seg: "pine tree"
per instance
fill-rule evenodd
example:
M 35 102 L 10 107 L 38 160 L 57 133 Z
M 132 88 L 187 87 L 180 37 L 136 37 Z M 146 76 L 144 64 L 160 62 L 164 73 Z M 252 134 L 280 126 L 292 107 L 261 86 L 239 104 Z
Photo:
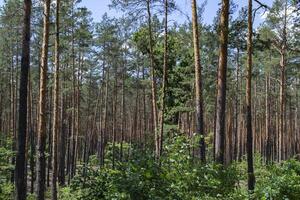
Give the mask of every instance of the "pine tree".
M 226 117 L 225 119 L 226 101 L 226 80 L 227 64 L 227 60 L 228 48 L 227 50 L 228 42 L 228 38 L 229 4 L 229 0 L 222 0 L 222 9 L 220 23 L 220 52 L 219 56 L 218 79 L 218 85 L 217 83 L 218 88 L 216 110 L 216 121 L 215 144 L 215 158 L 218 163 L 225 163 L 224 153 L 225 155 L 225 123 Z
M 50 15 L 50 6 L 51 0 L 44 0 L 43 4 L 44 8 L 43 27 L 43 35 L 42 50 L 40 68 L 40 84 L 39 107 L 39 116 L 38 127 L 37 162 L 37 169 L 36 167 L 37 172 L 36 191 L 38 200 L 45 200 L 45 193 L 46 163 L 46 157 L 45 153 L 46 143 L 46 114 L 47 86 L 48 58 L 49 35 Z
M 27 185 L 26 168 L 26 150 L 27 128 L 27 116 L 28 84 L 29 80 L 28 80 L 30 64 L 30 34 L 31 12 L 31 8 L 32 4 L 31 0 L 24 0 L 24 14 L 23 31 L 22 35 L 23 39 L 22 44 L 22 52 L 21 67 L 20 86 L 19 91 L 20 95 L 19 102 L 19 126 L 18 134 L 16 162 L 15 171 L 16 198 L 18 200 L 25 200 L 26 198 Z

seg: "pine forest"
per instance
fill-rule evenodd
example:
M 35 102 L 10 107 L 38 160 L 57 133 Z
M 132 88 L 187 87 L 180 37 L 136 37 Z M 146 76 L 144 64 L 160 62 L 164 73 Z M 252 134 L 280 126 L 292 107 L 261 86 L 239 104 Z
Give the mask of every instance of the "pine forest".
M 300 0 L 0 0 L 0 200 L 220 200 L 300 200 Z

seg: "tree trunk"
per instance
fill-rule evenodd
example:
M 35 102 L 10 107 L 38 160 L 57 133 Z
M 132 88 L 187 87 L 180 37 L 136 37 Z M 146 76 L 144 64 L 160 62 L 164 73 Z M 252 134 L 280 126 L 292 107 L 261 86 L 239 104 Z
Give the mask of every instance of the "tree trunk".
M 38 138 L 37 161 L 37 188 L 36 186 L 37 192 L 37 200 L 45 200 L 45 175 L 46 159 L 45 155 L 46 137 L 46 94 L 47 82 L 48 60 L 48 56 L 49 34 L 49 28 L 50 6 L 51 0 L 45 0 L 44 3 L 43 35 L 42 52 L 41 58 L 40 75 L 40 84 L 39 107 L 39 111 L 38 134 Z
M 117 107 L 117 100 L 118 90 L 117 92 L 118 84 L 117 73 L 118 69 L 119 68 L 115 67 L 115 79 L 113 95 L 113 113 L 112 112 L 113 118 L 113 130 L 112 147 L 112 168 L 115 169 L 115 165 L 116 151 L 116 143 L 117 125 L 116 121 Z
M 222 0 L 222 8 L 220 24 L 220 53 L 219 57 L 218 78 L 218 83 L 217 88 L 218 86 L 217 101 L 216 122 L 215 145 L 215 158 L 218 163 L 224 164 L 225 139 L 225 117 L 226 95 L 226 78 L 227 70 L 228 38 L 228 29 L 229 7 L 229 0 Z
M 286 132 L 285 134 L 286 128 L 286 122 L 285 124 L 286 116 L 286 94 L 285 88 L 286 90 L 286 60 L 287 40 L 287 0 L 285 1 L 284 16 L 284 22 L 283 26 L 282 41 L 283 39 L 280 55 L 281 56 L 280 63 L 280 117 L 279 124 L 280 122 L 279 135 L 279 161 L 284 160 L 286 155 L 285 146 Z
M 155 155 L 158 156 L 159 154 L 159 137 L 158 132 L 157 107 L 156 92 L 157 94 L 156 87 L 155 67 L 154 59 L 154 55 L 153 48 L 154 46 L 152 28 L 152 18 L 151 14 L 150 5 L 151 0 L 147 0 L 147 7 L 148 21 L 149 41 L 150 55 L 149 53 L 150 59 L 151 77 L 152 81 L 151 84 L 152 102 L 153 118 L 153 122 L 155 138 Z
M 16 86 L 17 86 L 15 82 L 14 59 L 14 52 L 12 49 L 11 55 L 10 82 L 10 107 L 9 126 L 9 130 L 12 141 L 11 149 L 13 152 L 16 151 L 16 145 L 15 138 L 16 140 L 15 129 L 15 124 L 16 120 L 15 115 L 16 115 L 15 108 L 15 90 Z M 11 170 L 11 183 L 14 183 L 15 173 L 14 175 L 15 170 Z M 15 164 L 15 159 L 14 155 L 11 159 L 11 165 L 14 166 Z
M 266 144 L 266 162 L 269 163 L 271 159 L 271 142 L 270 131 L 269 131 L 271 126 L 270 125 L 270 99 L 269 95 L 270 81 L 270 73 L 268 72 L 266 72 L 265 81 L 266 81 L 266 85 L 265 96 L 266 94 L 265 101 L 265 126 Z
M 50 86 L 49 91 L 49 98 L 48 103 L 47 101 L 48 106 L 46 109 L 46 113 L 48 113 L 48 123 L 46 122 L 48 129 L 47 133 L 48 138 L 47 143 L 48 141 L 48 148 L 47 165 L 47 175 L 46 182 L 47 187 L 50 187 L 50 173 L 52 165 L 52 114 L 53 98 L 52 98 L 53 93 L 52 86 Z
M 102 131 L 101 129 L 101 142 L 100 146 L 101 156 L 101 164 L 103 167 L 104 163 L 105 151 L 105 147 L 107 142 L 107 138 L 108 124 L 108 98 L 109 82 L 110 76 L 109 67 L 107 67 L 106 75 L 105 92 L 105 100 L 104 113 L 104 117 L 103 122 L 104 120 L 104 127 Z
M 120 154 L 120 160 L 122 163 L 123 159 L 124 155 L 123 155 L 124 153 L 123 146 L 125 130 L 125 79 L 126 67 L 124 63 L 124 68 L 122 72 L 122 90 L 121 107 L 121 121 L 122 119 L 121 126 L 121 137 Z
M 240 66 L 239 62 L 240 52 L 239 48 L 237 48 L 236 67 L 236 85 L 235 106 L 235 123 L 234 134 L 235 138 L 234 145 L 234 159 L 238 159 L 239 155 L 238 157 L 240 151 L 239 146 L 240 139 L 239 122 L 239 82 L 240 70 Z
M 27 121 L 27 103 L 28 97 L 27 99 L 28 93 L 28 77 L 30 65 L 30 29 L 31 7 L 32 3 L 31 0 L 24 0 L 24 12 L 25 12 L 23 21 L 22 46 L 21 71 L 19 92 L 20 96 L 19 101 L 19 117 L 18 126 L 19 128 L 17 140 L 17 151 L 16 158 L 15 175 L 16 197 L 17 200 L 26 200 L 26 193 L 27 179 L 25 171 L 26 169 L 26 160 L 25 155 L 26 155 Z
M 55 46 L 55 69 L 54 80 L 54 84 L 53 97 L 54 95 L 53 119 L 52 138 L 53 136 L 52 143 L 52 152 L 53 156 L 52 163 L 52 175 L 51 194 L 52 200 L 57 200 L 57 157 L 58 159 L 57 152 L 58 147 L 57 144 L 58 138 L 59 122 L 58 120 L 59 118 L 59 77 L 60 64 L 59 43 L 60 45 L 59 36 L 59 30 L 60 32 L 59 26 L 59 22 L 60 24 L 59 18 L 60 0 L 56 0 L 56 20 L 55 27 L 56 31 Z
M 65 185 L 65 165 L 66 147 L 66 131 L 67 127 L 66 122 L 67 120 L 65 119 L 66 115 L 65 111 L 67 106 L 64 96 L 64 94 L 61 94 L 61 101 L 60 120 L 61 120 L 60 124 L 61 128 L 60 126 L 59 145 L 59 157 L 58 176 L 58 181 L 61 186 Z M 64 81 L 66 79 L 63 77 L 62 81 Z M 63 89 L 63 84 L 62 86 L 62 91 Z
M 195 73 L 195 96 L 196 118 L 196 134 L 200 135 L 200 158 L 203 163 L 204 163 L 206 159 L 205 157 L 205 153 L 204 126 L 203 113 L 203 109 L 202 78 L 202 69 L 200 59 L 199 35 L 198 20 L 197 9 L 197 5 L 196 0 L 192 0 L 192 11 L 193 33 L 194 51 Z
M 251 101 L 251 91 L 252 69 L 252 59 L 253 47 L 252 36 L 253 32 L 252 13 L 252 0 L 248 0 L 248 27 L 247 48 L 247 72 L 246 93 L 246 116 L 247 138 L 247 156 L 248 178 L 248 190 L 253 192 L 255 184 L 255 180 L 253 164 L 253 141 L 252 130 Z
M 30 193 L 34 193 L 35 172 L 35 151 L 36 153 L 35 146 L 35 131 L 33 127 L 34 127 L 33 115 L 32 110 L 33 112 L 33 101 L 32 88 L 32 84 L 30 76 L 30 72 L 29 74 L 28 91 L 28 107 L 29 105 L 28 112 L 28 120 L 29 126 L 30 126 L 28 130 L 29 130 L 28 135 L 29 133 L 30 152 L 30 159 L 29 163 L 30 167 L 31 177 Z
M 163 70 L 162 89 L 161 103 L 160 120 L 160 124 L 159 141 L 159 152 L 158 156 L 159 158 L 162 154 L 163 150 L 163 138 L 164 124 L 164 120 L 165 104 L 166 94 L 168 74 L 168 0 L 164 0 L 165 2 L 165 6 L 164 4 L 165 10 L 164 29 L 164 57 Z

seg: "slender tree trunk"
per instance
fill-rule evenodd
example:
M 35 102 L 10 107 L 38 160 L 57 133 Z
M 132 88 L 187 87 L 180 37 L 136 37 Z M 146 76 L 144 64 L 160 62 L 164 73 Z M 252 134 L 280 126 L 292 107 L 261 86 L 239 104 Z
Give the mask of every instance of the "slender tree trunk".
M 65 185 L 65 165 L 66 147 L 66 126 L 67 128 L 66 122 L 66 118 L 65 120 L 66 115 L 65 110 L 67 109 L 64 107 L 68 105 L 65 102 L 64 94 L 62 94 L 60 95 L 61 101 L 60 120 L 61 120 L 60 124 L 61 124 L 60 130 L 59 141 L 59 156 L 58 177 L 58 181 L 61 186 Z M 64 77 L 62 81 L 66 80 L 64 79 Z M 63 88 L 63 83 L 62 85 L 62 90 Z
M 286 90 L 285 92 L 286 86 L 286 59 L 287 39 L 287 0 L 285 1 L 284 16 L 284 21 L 282 37 L 283 42 L 282 43 L 281 51 L 280 56 L 281 56 L 280 63 L 280 117 L 279 124 L 280 122 L 279 135 L 279 161 L 284 160 L 286 155 L 285 146 L 286 132 Z
M 58 137 L 59 138 L 58 141 L 59 146 L 58 147 L 58 160 L 59 160 L 57 165 L 58 171 L 57 177 L 59 184 L 59 185 L 63 186 L 65 183 L 65 166 L 66 144 L 66 132 L 65 115 L 65 111 L 64 113 L 65 107 L 65 103 L 64 99 L 65 99 L 63 94 L 61 94 L 60 99 L 60 104 L 61 108 L 60 113 L 60 133 Z M 61 90 L 63 88 L 62 86 Z
M 56 0 L 56 20 L 55 27 L 56 31 L 55 46 L 55 66 L 54 83 L 54 87 L 53 94 L 54 98 L 53 117 L 52 140 L 53 144 L 52 145 L 53 152 L 52 167 L 52 175 L 51 194 L 52 200 L 57 200 L 57 165 L 58 151 L 57 153 L 58 148 L 57 141 L 58 143 L 59 117 L 59 79 L 60 61 L 59 56 L 60 58 L 59 49 L 60 42 L 59 39 L 59 30 L 60 32 L 59 25 L 60 22 L 59 19 L 60 0 Z
M 11 62 L 10 81 L 10 104 L 9 129 L 10 135 L 12 139 L 12 143 L 11 150 L 14 152 L 16 149 L 16 145 L 15 141 L 16 137 L 15 132 L 15 121 L 16 123 L 15 116 L 16 112 L 15 111 L 15 90 L 16 86 L 15 82 L 14 57 L 14 52 L 12 49 L 11 58 Z M 14 175 L 15 170 L 11 170 L 11 183 L 14 183 L 15 173 Z M 14 155 L 11 159 L 11 165 L 14 166 L 15 164 L 15 159 Z
M 39 111 L 38 134 L 38 138 L 37 161 L 37 188 L 36 186 L 37 192 L 37 200 L 45 200 L 45 175 L 46 159 L 45 155 L 46 137 L 46 93 L 47 95 L 46 88 L 47 82 L 48 60 L 48 56 L 49 34 L 49 28 L 50 6 L 51 0 L 44 0 L 44 16 L 43 34 L 42 53 L 41 57 L 40 76 L 40 84 L 39 107 Z
M 126 64 L 124 63 L 122 74 L 122 90 L 121 107 L 121 121 L 122 119 L 121 126 L 121 137 L 120 154 L 120 160 L 122 163 L 124 155 L 123 144 L 125 137 L 124 139 L 125 129 L 125 78 L 126 68 Z
M 139 98 L 140 94 L 139 96 L 140 88 L 138 87 L 136 87 L 135 105 L 133 126 L 133 136 L 134 140 L 139 141 L 135 139 L 139 138 L 137 137 L 138 127 L 138 122 L 139 114 L 138 116 L 139 106 Z M 137 86 L 138 84 L 139 86 L 140 72 L 140 68 L 138 65 L 137 69 L 137 73 L 136 82 L 135 80 Z
M 26 200 L 26 193 L 27 179 L 25 171 L 26 169 L 26 160 L 25 155 L 26 155 L 27 121 L 27 103 L 28 97 L 27 99 L 28 93 L 28 77 L 30 65 L 30 29 L 31 7 L 32 3 L 31 0 L 24 0 L 24 9 L 25 15 L 24 13 L 23 29 L 22 38 L 23 36 L 22 47 L 21 70 L 19 94 L 20 94 L 19 103 L 19 115 L 18 126 L 19 128 L 17 140 L 17 150 L 15 172 L 15 176 L 16 198 L 18 200 Z
M 105 79 L 105 63 L 103 63 L 102 72 L 102 78 L 100 81 L 99 92 L 97 95 L 97 101 L 93 119 L 92 126 L 92 135 L 93 135 L 95 130 L 99 130 L 99 132 L 97 135 L 97 145 L 96 149 L 98 159 L 101 161 L 101 151 L 102 133 L 103 124 L 102 121 L 103 117 L 102 116 L 102 112 L 103 94 L 103 87 Z M 99 111 L 99 126 L 98 129 L 96 123 L 97 119 L 97 114 Z M 87 151 L 89 151 L 88 148 Z M 88 160 L 88 157 L 87 158 Z
M 229 0 L 222 0 L 222 8 L 220 24 L 220 53 L 219 58 L 218 79 L 218 83 L 217 88 L 218 86 L 217 101 L 216 122 L 215 145 L 215 158 L 218 163 L 224 164 L 225 138 L 225 117 L 226 95 L 226 74 L 227 70 L 228 38 L 228 30 L 229 8 Z
M 147 126 L 146 111 L 147 113 L 146 106 L 146 89 L 144 85 L 143 88 L 143 138 L 144 136 L 143 145 L 143 150 L 146 147 L 147 143 Z M 143 64 L 142 69 L 142 78 L 144 82 L 145 80 L 145 69 Z
M 152 100 L 153 118 L 153 122 L 155 138 L 155 154 L 158 158 L 159 154 L 159 137 L 158 133 L 157 106 L 156 94 L 157 94 L 156 84 L 154 56 L 153 48 L 154 46 L 152 28 L 152 17 L 151 13 L 150 4 L 151 0 L 147 0 L 147 5 L 148 23 L 149 39 L 150 55 L 149 53 L 150 59 L 151 76 L 152 82 L 151 86 Z
M 270 73 L 268 72 L 266 72 L 265 81 L 266 81 L 266 85 L 265 96 L 266 94 L 265 101 L 265 125 L 266 143 L 266 162 L 269 163 L 271 159 L 271 142 L 270 131 L 269 131 L 271 127 L 270 124 L 270 99 L 269 95 L 270 81 Z
M 77 165 L 78 148 L 79 144 L 78 141 L 80 129 L 81 128 L 80 125 L 80 83 L 82 82 L 81 78 L 82 58 L 81 53 L 79 53 L 77 77 L 76 86 L 76 91 L 75 95 L 76 101 L 75 99 L 76 104 L 75 109 L 76 107 L 75 116 L 75 136 L 73 140 L 73 144 L 72 165 L 72 171 L 71 178 L 75 177 Z
M 72 113 L 68 114 L 67 132 L 68 132 L 67 143 L 67 155 L 66 168 L 67 182 L 69 183 L 70 172 L 70 168 L 71 152 L 72 135 L 72 126 L 73 122 L 72 119 L 73 113 L 71 112 Z M 72 100 L 69 100 L 71 99 L 67 97 L 66 100 L 68 107 L 73 109 Z
M 158 156 L 159 158 L 162 154 L 163 150 L 163 141 L 164 121 L 165 103 L 167 86 L 168 72 L 168 0 L 164 0 L 165 2 L 165 6 L 164 4 L 165 10 L 164 29 L 164 58 L 163 71 L 162 90 L 161 105 L 160 120 L 160 124 L 159 141 L 159 152 Z
M 46 182 L 47 187 L 50 187 L 50 174 L 52 163 L 52 115 L 53 97 L 53 92 L 52 87 L 51 85 L 48 92 L 49 94 L 49 101 L 47 102 L 48 106 L 46 109 L 46 113 L 50 113 L 48 115 L 48 124 L 46 121 L 48 128 L 48 132 L 47 130 L 48 136 L 48 149 L 47 166 L 47 175 Z
M 204 129 L 203 110 L 203 106 L 202 75 L 202 69 L 200 59 L 199 35 L 198 20 L 197 9 L 197 5 L 196 0 L 192 0 L 192 13 L 193 31 L 194 51 L 195 73 L 195 90 L 196 94 L 195 95 L 196 117 L 196 134 L 199 134 L 201 138 L 200 139 L 200 158 L 203 163 L 204 163 L 206 159 L 205 156 L 205 150 Z
M 252 69 L 252 61 L 253 45 L 252 36 L 253 32 L 252 13 L 252 0 L 248 0 L 248 27 L 247 48 L 247 73 L 246 94 L 246 120 L 247 126 L 246 124 L 247 130 L 247 155 L 248 177 L 248 189 L 249 191 L 253 191 L 255 186 L 255 180 L 253 164 L 253 141 L 252 130 L 251 101 L 251 91 Z
M 108 124 L 108 98 L 109 82 L 110 76 L 109 67 L 107 67 L 106 76 L 105 94 L 105 98 L 104 115 L 104 130 L 101 130 L 101 146 L 100 144 L 101 152 L 101 165 L 104 165 L 105 149 L 106 144 L 107 140 Z
M 33 116 L 32 110 L 33 112 L 33 102 L 32 87 L 32 83 L 30 77 L 30 72 L 29 74 L 28 99 L 29 110 L 28 117 L 29 123 L 28 121 L 30 128 L 27 130 L 29 130 L 28 135 L 29 133 L 30 151 L 30 163 L 29 161 L 31 176 L 31 180 L 30 193 L 34 193 L 35 172 L 35 151 L 36 153 L 35 146 L 35 131 L 33 127 L 34 127 L 33 117 L 32 114 Z
M 115 166 L 116 150 L 116 141 L 117 125 L 116 121 L 117 105 L 117 95 L 118 95 L 117 91 L 118 85 L 117 76 L 117 72 L 118 70 L 116 66 L 115 68 L 115 78 L 114 89 L 113 106 L 113 134 L 112 143 L 113 147 L 112 151 L 113 155 L 112 162 L 112 167 L 114 170 Z
M 76 99 L 77 101 L 76 92 L 76 81 L 75 62 L 76 58 L 75 51 L 75 35 L 74 31 L 75 27 L 75 23 L 76 22 L 72 21 L 71 34 L 72 41 L 71 42 L 71 51 L 72 57 L 71 55 L 72 61 L 71 59 L 72 65 L 72 87 L 73 91 L 72 98 L 72 112 L 71 117 L 72 121 L 71 126 L 71 132 L 70 151 L 70 155 L 69 164 L 68 183 L 70 183 L 70 181 L 74 173 L 74 168 L 75 170 L 74 163 L 75 154 L 76 136 L 76 131 L 77 133 L 76 126 Z M 71 2 L 71 16 L 74 17 L 74 13 L 75 1 L 73 0 Z
M 239 76 L 240 70 L 239 57 L 240 51 L 238 47 L 237 49 L 236 66 L 236 87 L 235 104 L 235 123 L 234 136 L 235 134 L 234 149 L 234 159 L 238 159 L 239 155 L 238 157 L 240 151 L 239 146 L 240 138 L 239 123 L 238 119 L 239 121 Z

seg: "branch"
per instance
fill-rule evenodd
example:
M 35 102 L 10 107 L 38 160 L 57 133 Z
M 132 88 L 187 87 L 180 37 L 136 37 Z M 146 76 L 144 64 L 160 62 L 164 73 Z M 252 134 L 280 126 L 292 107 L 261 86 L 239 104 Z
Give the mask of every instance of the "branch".
M 260 5 L 260 7 L 264 7 L 265 9 L 269 9 L 270 11 L 270 7 L 265 4 L 262 3 L 258 0 L 254 0 L 256 3 Z
M 265 14 L 266 10 L 270 10 L 270 8 L 265 4 L 264 4 L 257 0 L 253 0 L 260 5 L 259 6 L 259 7 L 254 10 L 253 18 L 253 22 L 255 19 L 256 13 L 260 8 L 264 8 L 265 11 L 264 12 Z
M 259 7 L 254 10 L 253 19 L 252 20 L 254 21 L 256 16 L 256 12 L 261 8 L 264 7 L 260 5 Z M 266 10 L 266 9 L 265 8 L 265 10 Z

